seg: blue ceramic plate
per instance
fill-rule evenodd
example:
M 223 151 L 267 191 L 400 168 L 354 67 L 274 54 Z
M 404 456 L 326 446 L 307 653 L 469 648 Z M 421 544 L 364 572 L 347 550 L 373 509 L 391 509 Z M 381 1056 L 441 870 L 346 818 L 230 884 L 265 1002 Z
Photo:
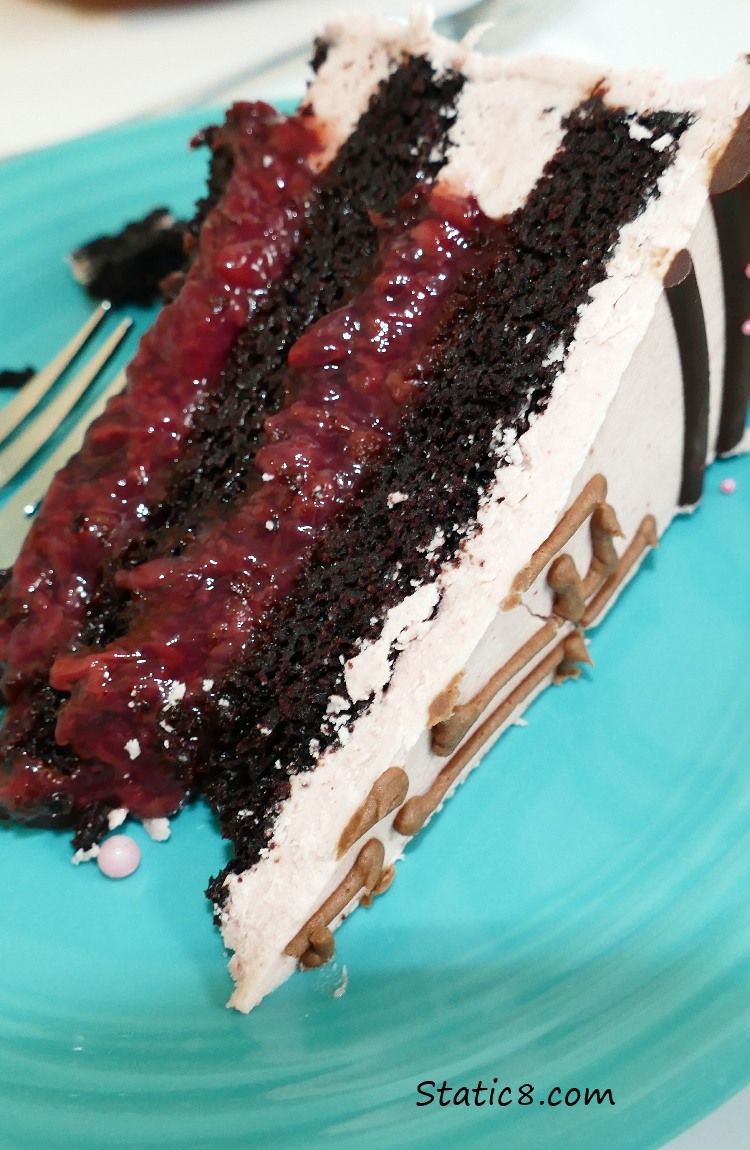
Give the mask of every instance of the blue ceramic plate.
M 750 628 L 750 460 L 732 460 L 710 469 L 703 507 L 676 523 L 592 641 L 595 670 L 542 696 L 409 850 L 391 892 L 347 922 L 339 934 L 336 968 L 295 976 L 248 1018 L 223 1009 L 230 989 L 222 947 L 201 889 L 226 856 L 208 812 L 199 805 L 175 819 L 171 843 L 153 845 L 135 828 L 144 853 L 139 872 L 119 885 L 103 878 L 95 866 L 73 868 L 65 835 L 4 827 L 0 834 L 0 1143 L 4 1147 L 327 1147 L 510 1147 L 514 1150 L 593 1150 L 655 1147 L 714 1108 L 750 1079 L 750 672 L 747 665 Z M 62 261 L 69 248 L 162 202 L 186 213 L 201 187 L 205 160 L 185 151 L 184 142 L 205 117 L 191 116 L 112 131 L 0 166 L 0 361 L 4 367 L 43 362 L 90 310 Z M 480 1082 L 496 1090 L 469 1096 L 485 1105 L 441 1104 L 432 1083 L 474 1088 Z M 738 480 L 735 495 L 721 495 L 718 482 L 728 475 Z M 605 1103 L 584 1105 L 586 1089 L 602 1091 Z

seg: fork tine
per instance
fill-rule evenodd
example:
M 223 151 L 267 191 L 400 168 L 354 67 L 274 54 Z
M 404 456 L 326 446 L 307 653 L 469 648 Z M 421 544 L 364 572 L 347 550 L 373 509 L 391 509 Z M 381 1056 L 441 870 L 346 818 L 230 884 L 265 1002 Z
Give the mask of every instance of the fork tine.
M 2 508 L 3 530 L 0 534 L 0 568 L 9 567 L 14 563 L 30 525 L 32 516 L 49 486 L 53 476 L 80 447 L 90 422 L 101 414 L 110 398 L 123 388 L 127 375 L 124 370 L 116 375 L 95 398 L 86 412 L 86 418 L 76 423 L 67 435 L 58 445 L 51 454 Z
M 48 364 L 32 377 L 17 395 L 5 406 L 0 414 L 2 425 L 0 429 L 0 444 L 6 441 L 22 421 L 40 401 L 72 361 L 108 313 L 111 307 L 109 301 L 104 301 L 96 309 L 66 346 L 58 352 Z
M 11 443 L 0 451 L 0 485 L 6 485 L 28 461 L 32 458 L 70 411 L 112 356 L 132 325 L 131 319 L 124 319 L 86 365 L 34 422 Z

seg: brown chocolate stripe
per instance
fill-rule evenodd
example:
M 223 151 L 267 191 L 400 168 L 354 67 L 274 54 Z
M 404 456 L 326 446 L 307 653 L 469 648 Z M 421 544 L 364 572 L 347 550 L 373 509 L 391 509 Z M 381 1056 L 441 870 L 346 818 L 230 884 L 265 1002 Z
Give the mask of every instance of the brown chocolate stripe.
M 701 498 L 708 447 L 709 395 L 709 357 L 704 314 L 699 287 L 692 258 L 689 252 L 683 249 L 676 255 L 665 276 L 664 284 L 678 346 L 683 381 L 684 423 L 682 474 L 679 501 L 680 506 L 692 506 Z
M 740 441 L 744 434 L 750 388 L 750 338 L 742 334 L 742 323 L 750 317 L 750 281 L 745 274 L 745 268 L 750 262 L 750 107 L 741 118 L 734 136 L 715 167 L 711 184 L 712 204 L 722 265 L 726 323 L 725 362 L 722 406 L 716 448 L 719 454 L 730 452 Z
M 750 387 L 750 337 L 743 335 L 742 328 L 743 322 L 750 317 L 750 283 L 744 269 L 750 261 L 750 181 L 746 181 L 738 189 L 711 198 L 721 256 L 724 289 L 726 329 L 724 383 L 722 404 L 716 448 L 719 454 L 730 452 L 740 441 L 744 433 Z

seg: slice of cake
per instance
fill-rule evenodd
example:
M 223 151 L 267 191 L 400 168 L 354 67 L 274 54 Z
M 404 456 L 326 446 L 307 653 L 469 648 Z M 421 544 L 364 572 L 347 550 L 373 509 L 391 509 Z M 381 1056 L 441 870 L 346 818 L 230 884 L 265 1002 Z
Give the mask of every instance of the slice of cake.
M 297 116 L 282 118 L 264 105 L 240 105 L 207 138 L 215 158 L 210 194 L 192 230 L 191 264 L 182 288 L 141 344 L 126 392 L 93 427 L 82 451 L 56 479 L 3 592 L 0 631 L 6 697 L 0 807 L 11 818 L 71 822 L 80 850 L 95 848 L 116 810 L 161 819 L 202 791 L 234 846 L 233 860 L 208 888 L 232 958 L 236 1008 L 247 1011 L 296 967 L 327 962 L 341 918 L 388 887 L 403 849 L 503 729 L 546 684 L 574 677 L 588 657 L 585 639 L 676 513 L 698 502 L 707 461 L 738 446 L 744 427 L 749 373 L 742 333 L 748 298 L 750 67 L 715 82 L 675 87 L 659 76 L 609 75 L 552 60 L 502 63 L 436 37 L 425 20 L 407 27 L 367 20 L 329 28 L 316 50 L 316 78 Z

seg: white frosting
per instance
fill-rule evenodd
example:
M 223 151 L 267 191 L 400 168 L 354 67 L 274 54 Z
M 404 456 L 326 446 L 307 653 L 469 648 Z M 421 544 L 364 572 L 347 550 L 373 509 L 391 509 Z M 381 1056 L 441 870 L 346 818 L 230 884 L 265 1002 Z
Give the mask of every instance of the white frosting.
M 142 820 L 145 831 L 153 841 L 160 842 L 167 841 L 171 835 L 171 829 L 169 819 L 165 817 L 147 818 Z
M 108 829 L 111 831 L 116 829 L 124 823 L 128 814 L 128 808 L 116 808 L 109 811 L 107 818 L 108 824 Z
M 723 340 L 722 300 L 715 234 L 704 210 L 711 164 L 750 98 L 750 71 L 744 67 L 714 86 L 673 89 L 660 77 L 607 77 L 611 102 L 645 110 L 691 107 L 702 113 L 684 135 L 676 161 L 660 181 L 660 194 L 637 219 L 623 229 L 605 279 L 593 290 L 558 375 L 548 407 L 517 444 L 499 443 L 508 450 L 478 519 L 482 528 L 434 584 L 422 586 L 389 613 L 379 640 L 365 643 L 344 670 L 348 699 L 373 701 L 338 747 L 324 753 L 313 773 L 292 777 L 290 798 L 282 805 L 269 849 L 251 870 L 227 880 L 228 898 L 221 917 L 225 942 L 235 953 L 230 965 L 237 984 L 231 1004 L 246 1012 L 290 973 L 296 964 L 283 949 L 345 876 L 367 838 L 376 835 L 384 843 L 386 865 L 400 857 L 405 840 L 393 830 L 391 815 L 337 860 L 337 846 L 342 830 L 385 768 L 398 764 L 408 772 L 410 796 L 424 792 L 447 761 L 431 753 L 427 725 L 431 701 L 462 673 L 461 697 L 468 700 L 541 624 L 552 606 L 543 572 L 517 608 L 499 611 L 513 580 L 592 475 L 603 471 L 625 538 L 616 543 L 622 552 L 647 512 L 654 514 L 661 533 L 676 511 L 681 476 L 683 408 L 680 362 L 661 279 L 675 254 L 685 246 L 691 249 L 704 296 L 711 366 L 711 424 L 716 427 Z M 499 217 L 520 204 L 559 140 L 561 116 L 595 83 L 594 74 L 563 64 L 519 62 L 509 67 L 467 56 L 453 153 L 442 175 L 448 185 L 477 195 L 482 206 Z M 371 74 L 388 66 L 394 50 L 377 23 L 372 47 L 373 26 L 346 39 L 352 57 L 372 60 Z M 309 98 L 319 113 L 344 101 L 334 99 L 336 78 L 325 66 Z M 567 548 L 584 572 L 590 557 L 587 529 L 582 528 Z M 344 732 L 349 702 L 339 693 L 328 708 Z M 421 26 L 392 33 L 420 43 Z M 441 63 L 447 58 L 442 43 L 435 49 Z M 357 903 L 355 897 L 333 926 Z M 550 84 L 558 95 L 550 105 Z M 521 707 L 507 721 L 518 721 Z
M 80 848 L 76 850 L 71 859 L 72 864 L 76 866 L 83 862 L 91 861 L 98 856 L 100 849 L 99 844 L 95 844 L 87 849 Z
M 378 85 L 409 55 L 427 55 L 439 72 L 448 68 L 461 70 L 469 58 L 474 38 L 470 35 L 462 44 L 434 35 L 429 9 L 422 7 L 415 10 L 410 21 L 403 23 L 363 15 L 353 22 L 349 16 L 327 24 L 322 37 L 329 45 L 328 53 L 303 105 L 309 107 L 326 125 L 330 136 L 324 152 L 316 157 L 316 165 L 321 168 L 331 160 L 341 143 L 353 130 Z
M 558 87 L 552 82 L 530 84 L 525 75 L 499 75 L 488 82 L 467 82 L 458 100 L 458 117 L 450 138 L 454 146 L 441 176 L 441 183 L 464 194 L 468 191 L 476 197 L 482 210 L 491 218 L 511 212 L 522 205 L 536 182 L 543 166 L 557 150 L 563 136 L 562 115 L 588 95 L 590 78 L 566 77 L 566 82 Z M 500 134 L 508 139 L 524 141 L 510 163 L 504 147 L 498 146 Z
M 345 680 L 348 694 L 352 702 L 359 702 L 382 690 L 391 677 L 391 661 L 395 652 L 404 650 L 406 646 L 426 633 L 428 622 L 439 600 L 439 589 L 436 584 L 421 586 L 409 597 L 388 612 L 380 638 L 376 641 L 363 644 L 360 654 L 348 662 L 345 669 Z

